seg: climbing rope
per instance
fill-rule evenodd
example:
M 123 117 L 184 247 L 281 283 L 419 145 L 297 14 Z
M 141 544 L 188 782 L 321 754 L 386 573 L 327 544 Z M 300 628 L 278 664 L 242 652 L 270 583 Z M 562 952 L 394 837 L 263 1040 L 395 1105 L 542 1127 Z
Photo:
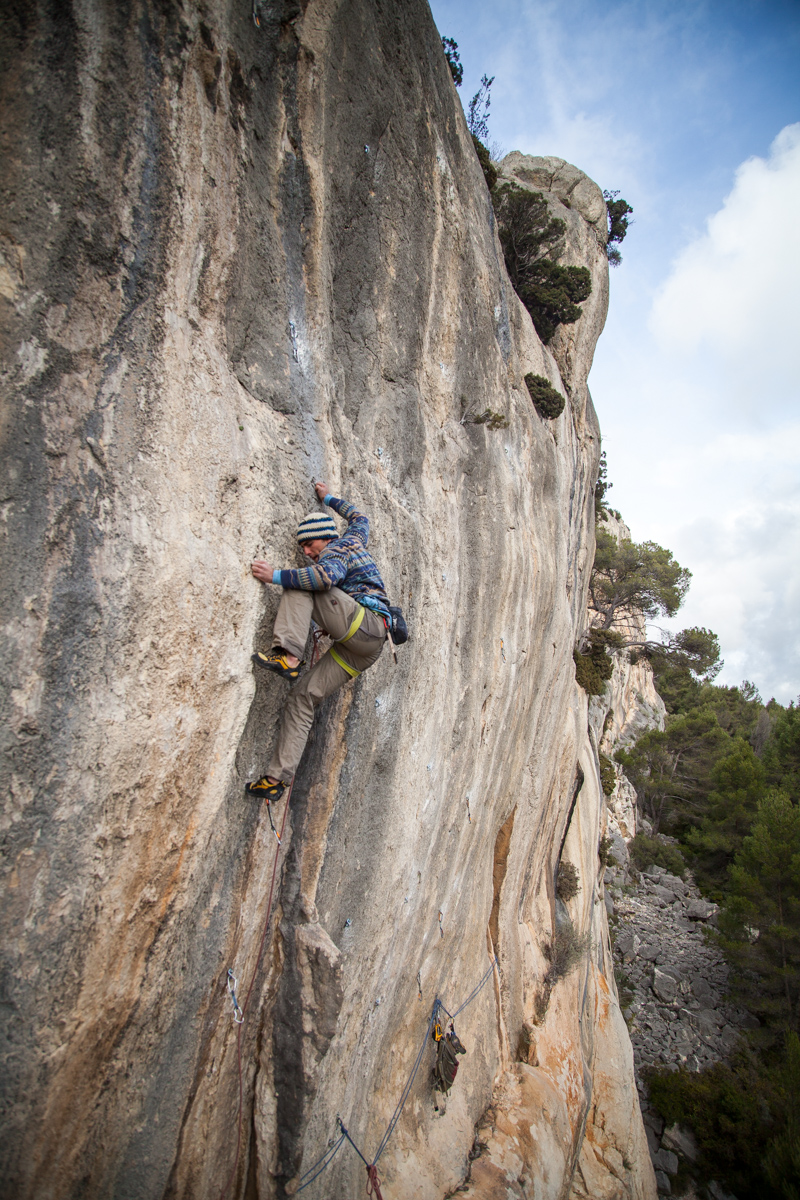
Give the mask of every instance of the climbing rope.
M 441 1010 L 452 1022 L 475 999 L 497 967 L 499 962 L 495 956 L 487 971 L 463 1003 L 451 1014 L 438 997 L 434 1001 L 430 1017 L 415 1061 L 394 1111 L 372 1161 L 369 1162 L 338 1116 L 337 1124 L 341 1132 L 339 1139 L 300 1177 L 297 1191 L 303 1191 L 328 1167 L 345 1138 L 350 1143 L 366 1167 L 368 1180 L 366 1193 L 377 1200 L 382 1200 L 377 1164 L 385 1150 L 403 1111 L 422 1061 L 429 1038 Z
M 496 956 L 491 965 L 474 990 L 453 1014 L 449 1013 L 443 1004 L 439 1005 L 452 1022 L 476 997 L 490 977 L 498 963 Z

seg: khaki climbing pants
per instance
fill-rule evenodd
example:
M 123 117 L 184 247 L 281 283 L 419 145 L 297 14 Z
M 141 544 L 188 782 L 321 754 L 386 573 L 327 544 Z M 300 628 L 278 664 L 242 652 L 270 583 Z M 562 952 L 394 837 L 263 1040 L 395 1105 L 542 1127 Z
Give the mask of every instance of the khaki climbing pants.
M 313 719 L 315 706 L 347 682 L 374 664 L 381 654 L 387 636 L 382 617 L 360 605 L 348 594 L 335 587 L 323 592 L 284 589 L 273 629 L 273 648 L 280 647 L 301 658 L 304 651 L 312 619 L 334 639 L 335 645 L 332 649 L 345 666 L 338 663 L 331 650 L 327 651 L 316 665 L 299 679 L 290 692 L 285 706 L 276 748 L 266 772 L 267 776 L 289 782 L 295 773 L 307 741 Z M 364 612 L 360 627 L 346 642 L 342 643 L 359 612 Z

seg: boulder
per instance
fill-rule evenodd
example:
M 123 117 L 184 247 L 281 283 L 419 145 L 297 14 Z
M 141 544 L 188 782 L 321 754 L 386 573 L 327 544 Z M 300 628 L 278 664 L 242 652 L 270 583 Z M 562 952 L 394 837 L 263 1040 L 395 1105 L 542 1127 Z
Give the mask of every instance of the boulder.
M 708 921 L 718 910 L 718 906 L 701 899 L 688 901 L 686 908 L 686 915 L 692 920 Z
M 652 988 L 657 997 L 666 1003 L 670 1003 L 676 999 L 678 992 L 678 984 L 674 977 L 657 967 L 655 967 Z
M 651 886 L 650 890 L 652 894 L 656 896 L 668 904 L 673 902 L 676 898 L 675 893 L 669 888 L 665 887 L 660 884 L 656 884 Z
M 687 1159 L 690 1163 L 695 1163 L 699 1155 L 698 1147 L 693 1133 L 688 1129 L 675 1123 L 665 1129 L 661 1140 L 661 1148 L 671 1150 Z
M 669 1195 L 671 1194 L 671 1184 L 668 1175 L 662 1170 L 659 1169 L 655 1171 L 656 1184 L 659 1193 Z
M 664 886 L 668 887 L 678 895 L 682 897 L 686 895 L 687 888 L 685 883 L 677 876 L 668 873 L 664 873 L 659 882 Z
M 673 1151 L 663 1148 L 663 1141 L 662 1146 L 652 1157 L 654 1165 L 657 1169 L 660 1169 L 671 1175 L 677 1174 L 679 1164 L 677 1155 Z
M 708 1191 L 713 1200 L 737 1200 L 736 1196 L 728 1192 L 716 1181 L 712 1180 L 708 1185 Z
M 640 939 L 634 931 L 629 930 L 619 936 L 616 941 L 615 947 L 621 954 L 625 962 L 630 962 L 635 958 L 639 950 L 641 943 Z

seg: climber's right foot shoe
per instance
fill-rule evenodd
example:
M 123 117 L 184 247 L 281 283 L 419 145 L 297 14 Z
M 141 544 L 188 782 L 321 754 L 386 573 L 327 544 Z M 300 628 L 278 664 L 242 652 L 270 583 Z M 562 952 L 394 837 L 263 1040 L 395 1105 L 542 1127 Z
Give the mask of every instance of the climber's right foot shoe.
M 267 653 L 259 652 L 252 655 L 252 660 L 255 664 L 266 668 L 289 680 L 296 680 L 299 676 L 301 668 L 304 664 L 302 660 L 293 667 L 288 661 L 285 652 L 278 648 Z
M 265 800 L 270 805 L 279 802 L 288 786 L 287 782 L 279 781 L 271 782 L 266 776 L 258 780 L 246 783 L 245 788 L 247 794 L 251 796 Z

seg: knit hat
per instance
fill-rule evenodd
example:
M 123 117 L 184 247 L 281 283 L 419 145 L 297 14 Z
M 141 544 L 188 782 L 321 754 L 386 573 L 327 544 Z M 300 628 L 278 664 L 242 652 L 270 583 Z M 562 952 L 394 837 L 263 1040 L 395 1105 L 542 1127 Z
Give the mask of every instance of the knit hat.
M 339 535 L 332 517 L 327 514 L 316 511 L 309 513 L 300 524 L 297 530 L 297 539 L 300 544 L 319 538 L 336 539 Z

